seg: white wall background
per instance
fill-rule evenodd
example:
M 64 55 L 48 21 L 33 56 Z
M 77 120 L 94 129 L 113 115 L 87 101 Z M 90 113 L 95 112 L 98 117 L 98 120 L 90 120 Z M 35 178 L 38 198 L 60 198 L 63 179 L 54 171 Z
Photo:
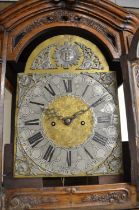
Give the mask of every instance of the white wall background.
M 126 114 L 125 105 L 124 94 L 123 89 L 123 85 L 121 85 L 118 89 L 118 93 L 119 105 L 120 117 L 121 129 L 121 133 L 122 141 L 128 141 L 128 137 L 127 122 Z
M 139 0 L 108 0 L 111 1 L 119 5 L 124 7 L 139 8 Z M 5 0 L 0 0 L 0 2 L 15 2 L 19 0 L 7 0 L 3 1 Z M 26 0 L 28 1 L 30 0 Z
M 139 8 L 139 0 L 109 0 L 121 6 L 126 7 L 135 8 Z

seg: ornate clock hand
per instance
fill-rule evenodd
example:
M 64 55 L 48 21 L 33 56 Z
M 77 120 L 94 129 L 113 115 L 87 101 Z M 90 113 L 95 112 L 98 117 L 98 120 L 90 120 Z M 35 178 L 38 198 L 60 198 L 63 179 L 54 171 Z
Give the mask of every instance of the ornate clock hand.
M 74 119 L 80 115 L 81 115 L 88 111 L 89 109 L 90 111 L 90 108 L 98 106 L 98 105 L 107 99 L 109 99 L 110 96 L 107 94 L 104 95 L 96 101 L 90 105 L 87 109 L 78 111 L 76 112 L 70 117 L 69 118 L 73 120 Z
M 78 116 L 83 114 L 89 110 L 90 108 L 89 106 L 87 109 L 83 110 L 81 110 L 77 112 L 72 115 L 72 119 L 74 119 Z
M 55 117 L 60 120 L 63 119 L 63 116 L 62 116 L 58 114 L 57 113 L 54 109 L 43 109 L 44 112 L 45 110 L 45 114 L 47 114 L 49 118 L 48 119 L 54 118 Z
M 47 109 L 46 108 L 45 113 L 49 115 L 50 116 L 49 120 L 51 117 L 56 117 L 58 119 L 63 121 L 66 126 L 67 124 L 67 126 L 71 124 L 75 118 L 76 119 L 79 115 L 81 115 L 85 113 L 89 110 L 90 110 L 91 107 L 95 107 L 97 106 L 108 98 L 110 97 L 108 96 L 110 95 L 106 94 L 104 95 L 92 104 L 86 109 L 82 110 L 80 110 L 76 112 L 71 116 L 64 117 L 60 115 L 58 115 L 56 111 L 53 109 Z
M 45 111 L 45 114 L 49 116 L 48 120 L 49 119 L 56 117 L 58 119 L 63 121 L 65 125 L 70 125 L 72 121 L 74 118 L 75 117 L 69 117 L 71 116 L 67 117 L 64 117 L 58 114 L 57 113 L 54 109 L 44 109 L 43 107 L 42 111 Z

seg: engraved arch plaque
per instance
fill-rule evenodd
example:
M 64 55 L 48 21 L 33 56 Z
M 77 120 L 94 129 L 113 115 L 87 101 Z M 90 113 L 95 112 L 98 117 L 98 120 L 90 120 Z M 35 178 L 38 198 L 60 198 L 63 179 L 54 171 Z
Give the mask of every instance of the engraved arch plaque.
M 97 46 L 91 42 L 83 38 L 78 36 L 65 34 L 66 35 L 60 35 L 52 37 L 38 45 L 31 54 L 28 59 L 26 65 L 25 69 L 25 73 L 36 73 L 34 72 L 42 73 L 46 72 L 45 73 L 53 72 L 59 73 L 63 71 L 65 69 L 69 70 L 70 72 L 79 73 L 85 71 L 93 72 L 98 71 L 105 72 L 109 71 L 109 67 L 107 62 L 104 56 Z

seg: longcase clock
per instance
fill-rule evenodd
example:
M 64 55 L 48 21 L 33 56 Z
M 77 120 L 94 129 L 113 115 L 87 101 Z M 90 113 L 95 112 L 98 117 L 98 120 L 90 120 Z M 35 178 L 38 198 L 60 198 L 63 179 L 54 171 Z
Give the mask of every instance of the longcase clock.
M 0 140 L 0 157 L 1 161 L 0 168 L 2 186 L 1 191 L 1 203 L 2 209 L 13 210 L 38 209 L 64 209 L 132 209 L 137 207 L 138 171 L 138 131 L 137 126 L 138 119 L 137 102 L 138 72 L 132 52 L 127 56 L 134 35 L 138 27 L 139 21 L 137 17 L 109 1 L 73 1 L 67 0 L 51 1 L 36 0 L 30 1 L 22 0 L 0 13 L 0 61 L 1 83 L 0 122 Z M 120 119 L 117 92 L 117 88 L 124 83 L 129 139 L 129 143 L 122 143 L 121 138 Z M 12 97 L 11 126 L 11 136 L 9 144 L 5 145 L 3 137 L 4 99 L 4 87 L 11 91 Z M 137 46 L 136 34 L 132 46 Z

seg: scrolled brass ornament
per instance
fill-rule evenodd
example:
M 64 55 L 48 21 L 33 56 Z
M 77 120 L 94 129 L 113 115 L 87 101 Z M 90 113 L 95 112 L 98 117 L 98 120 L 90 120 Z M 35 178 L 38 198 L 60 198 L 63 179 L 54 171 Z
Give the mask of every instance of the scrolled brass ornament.
M 48 39 L 36 47 L 34 51 L 31 54 L 27 62 L 25 70 L 26 73 L 55 73 L 53 74 L 66 72 L 81 73 L 82 71 L 97 72 L 95 71 L 105 72 L 109 71 L 109 67 L 103 55 L 96 45 L 85 39 L 81 37 L 73 35 L 59 35 Z

